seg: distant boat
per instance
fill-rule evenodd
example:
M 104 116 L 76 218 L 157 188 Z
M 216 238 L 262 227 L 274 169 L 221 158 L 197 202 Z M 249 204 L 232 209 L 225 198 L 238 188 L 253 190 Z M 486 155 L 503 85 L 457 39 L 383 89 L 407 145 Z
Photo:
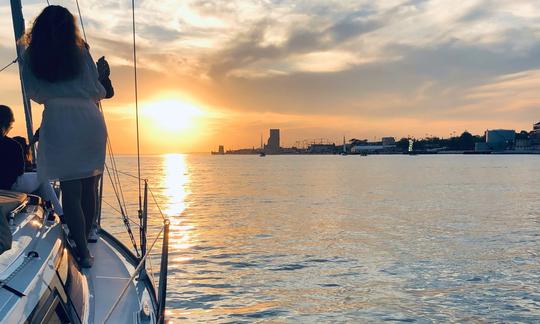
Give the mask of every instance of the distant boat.
M 259 155 L 261 157 L 265 157 L 266 155 L 266 153 L 264 152 L 260 152 Z

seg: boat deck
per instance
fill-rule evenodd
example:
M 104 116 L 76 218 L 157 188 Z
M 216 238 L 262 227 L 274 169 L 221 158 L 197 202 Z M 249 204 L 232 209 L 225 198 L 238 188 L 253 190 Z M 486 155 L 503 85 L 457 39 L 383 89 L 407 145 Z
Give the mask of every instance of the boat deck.
M 90 323 L 103 323 L 107 315 L 118 299 L 122 299 L 114 310 L 109 318 L 108 322 L 113 323 L 134 323 L 141 320 L 140 313 L 144 302 L 150 302 L 146 288 L 143 281 L 133 280 L 122 298 L 121 297 L 122 292 L 127 284 L 130 282 L 130 278 L 135 269 L 133 265 L 120 253 L 101 235 L 98 242 L 93 244 L 89 244 L 90 251 L 94 255 L 95 259 L 93 267 L 82 271 L 88 280 L 88 286 L 90 299 L 89 320 Z

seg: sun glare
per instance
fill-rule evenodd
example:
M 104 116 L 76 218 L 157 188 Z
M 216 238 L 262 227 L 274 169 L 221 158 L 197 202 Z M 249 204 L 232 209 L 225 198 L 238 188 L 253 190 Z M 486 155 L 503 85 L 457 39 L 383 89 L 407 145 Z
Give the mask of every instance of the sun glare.
M 170 132 L 178 132 L 195 129 L 197 126 L 199 118 L 204 114 L 204 110 L 189 102 L 173 99 L 163 100 L 153 101 L 146 104 L 141 109 L 143 117 L 151 123 L 157 129 Z

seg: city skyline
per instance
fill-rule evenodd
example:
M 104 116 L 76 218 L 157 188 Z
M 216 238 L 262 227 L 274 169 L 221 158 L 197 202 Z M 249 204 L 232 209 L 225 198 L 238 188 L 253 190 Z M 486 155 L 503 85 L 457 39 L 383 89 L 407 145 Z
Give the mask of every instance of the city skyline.
M 537 110 L 540 103 L 540 5 L 530 1 L 472 1 L 462 4 L 449 1 L 289 1 L 151 1 L 141 3 L 137 15 L 141 115 L 142 151 L 148 153 L 185 152 L 207 152 L 222 144 L 229 148 L 259 146 L 258 134 L 270 128 L 281 128 L 287 135 L 283 145 L 290 146 L 298 139 L 323 137 L 338 141 L 342 136 L 368 138 L 388 136 L 401 137 L 423 137 L 427 134 L 443 137 L 466 130 L 478 135 L 488 128 L 530 129 L 530 125 L 540 120 Z M 95 60 L 104 54 L 109 60 L 117 96 L 103 103 L 112 141 L 118 153 L 133 153 L 135 149 L 134 135 L 133 86 L 131 63 L 128 3 L 110 0 L 101 1 L 89 0 L 81 3 L 86 33 Z M 15 135 L 25 135 L 17 70 L 15 66 L 0 74 L 0 102 L 11 106 L 16 112 Z M 11 19 L 0 21 L 0 63 L 7 63 L 15 57 Z M 27 27 L 44 6 L 43 1 L 23 1 Z M 73 1 L 56 1 L 73 12 L 77 12 Z M 42 108 L 34 103 L 35 124 L 38 125 Z M 9 3 L 0 5 L 0 13 L 9 18 Z
M 530 129 L 515 130 L 511 129 L 487 129 L 481 134 L 473 134 L 466 130 L 459 132 L 452 132 L 446 137 L 427 133 L 422 137 L 407 136 L 406 137 L 385 136 L 378 138 L 347 138 L 343 135 L 343 143 L 328 138 L 296 139 L 292 146 L 281 145 L 281 129 L 269 129 L 267 140 L 263 141 L 264 135 L 261 133 L 260 146 L 237 148 L 225 148 L 223 144 L 219 144 L 219 154 L 258 154 L 262 152 L 270 154 L 281 154 L 312 153 L 310 147 L 320 146 L 330 149 L 327 153 L 348 153 L 344 147 L 377 145 L 381 148 L 394 147 L 397 142 L 405 142 L 407 146 L 414 142 L 422 144 L 427 142 L 436 143 L 437 148 L 442 148 L 453 152 L 474 150 L 483 152 L 492 150 L 499 151 L 516 150 L 522 153 L 525 151 L 536 154 L 540 151 L 540 122 L 535 122 Z M 460 150 L 452 150 L 452 147 L 443 147 L 444 143 L 457 147 L 461 147 Z M 484 143 L 488 146 L 482 145 L 477 147 L 473 146 L 474 143 Z M 467 148 L 463 148 L 459 142 L 464 141 Z M 396 153 L 392 149 L 390 153 Z M 217 154 L 213 150 L 211 154 Z M 401 143 L 402 149 L 405 144 Z

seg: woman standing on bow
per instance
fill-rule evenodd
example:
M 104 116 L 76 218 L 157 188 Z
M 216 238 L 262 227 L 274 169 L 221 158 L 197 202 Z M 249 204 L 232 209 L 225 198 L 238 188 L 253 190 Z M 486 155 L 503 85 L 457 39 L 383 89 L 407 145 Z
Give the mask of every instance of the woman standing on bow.
M 104 98 L 112 97 L 112 89 L 110 85 L 108 64 L 102 59 L 97 68 L 90 54 L 88 45 L 82 40 L 74 17 L 66 8 L 59 6 L 47 6 L 35 20 L 31 30 L 26 37 L 27 49 L 24 56 L 23 77 L 26 93 L 28 97 L 40 104 L 44 104 L 44 108 L 40 130 L 39 149 L 37 157 L 37 172 L 40 179 L 47 180 L 59 180 L 62 192 L 62 200 L 65 219 L 76 245 L 81 267 L 92 267 L 93 259 L 86 243 L 96 215 L 96 196 L 98 179 L 104 168 L 107 132 L 103 116 L 98 107 L 98 102 Z M 108 86 L 107 91 L 103 85 Z

